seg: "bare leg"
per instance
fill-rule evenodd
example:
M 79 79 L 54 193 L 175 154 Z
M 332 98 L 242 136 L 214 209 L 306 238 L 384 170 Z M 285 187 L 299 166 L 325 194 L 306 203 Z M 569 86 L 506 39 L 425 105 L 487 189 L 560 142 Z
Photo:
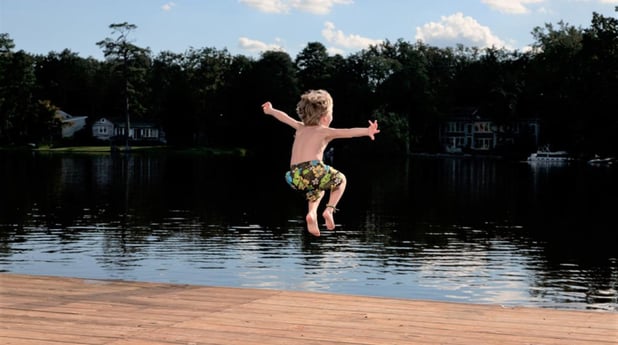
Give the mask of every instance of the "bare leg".
M 331 191 L 327 205 L 327 206 L 323 212 L 322 215 L 325 220 L 327 229 L 330 230 L 335 230 L 335 224 L 333 214 L 339 201 L 343 195 L 347 182 L 345 176 L 343 176 L 342 183 L 335 189 Z
M 317 217 L 317 210 L 320 203 L 324 195 L 323 191 L 321 195 L 316 201 L 308 201 L 308 212 L 306 216 L 307 228 L 309 233 L 317 237 L 321 236 L 320 235 L 320 231 L 318 226 Z

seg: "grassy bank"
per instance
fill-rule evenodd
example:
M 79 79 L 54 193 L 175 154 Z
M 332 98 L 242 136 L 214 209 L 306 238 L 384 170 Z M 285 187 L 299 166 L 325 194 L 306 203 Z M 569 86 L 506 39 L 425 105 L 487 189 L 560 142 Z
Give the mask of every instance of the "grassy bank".
M 10 147 L 0 147 L 0 151 L 28 151 L 42 153 L 77 154 L 103 154 L 120 153 L 124 154 L 129 153 L 166 152 L 211 156 L 230 156 L 243 157 L 247 155 L 247 150 L 243 148 L 223 148 L 201 147 L 184 147 L 182 148 L 166 146 L 134 146 L 126 150 L 124 146 L 120 146 L 113 149 L 109 146 L 72 146 L 60 147 L 42 146 L 34 148 L 25 146 L 21 147 L 12 146 Z

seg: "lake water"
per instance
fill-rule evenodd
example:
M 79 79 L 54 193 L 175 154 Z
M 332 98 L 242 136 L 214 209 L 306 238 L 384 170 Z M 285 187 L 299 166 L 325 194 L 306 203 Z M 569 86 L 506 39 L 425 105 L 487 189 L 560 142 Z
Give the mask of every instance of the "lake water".
M 356 158 L 334 162 L 348 177 L 348 188 L 336 214 L 337 230 L 323 230 L 323 238 L 313 238 L 305 232 L 304 216 L 307 206 L 302 198 L 286 186 L 283 177 L 287 162 L 232 158 L 207 158 L 181 154 L 85 155 L 58 155 L 0 152 L 0 272 L 228 286 L 316 291 L 431 300 L 541 307 L 618 311 L 618 259 L 616 221 L 618 186 L 618 167 L 593 167 L 580 162 L 567 165 L 536 165 L 492 159 L 414 158 L 404 161 L 378 160 L 361 164 Z

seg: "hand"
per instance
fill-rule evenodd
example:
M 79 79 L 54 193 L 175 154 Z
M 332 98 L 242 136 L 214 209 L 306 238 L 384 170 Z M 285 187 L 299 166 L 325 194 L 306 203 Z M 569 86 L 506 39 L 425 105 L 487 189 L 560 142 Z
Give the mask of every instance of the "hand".
M 380 131 L 378 128 L 377 120 L 373 121 L 369 120 L 368 135 L 371 139 L 371 140 L 375 140 L 374 134 L 380 133 Z
M 266 114 L 270 114 L 270 112 L 273 108 L 271 102 L 265 102 L 262 106 L 263 112 Z

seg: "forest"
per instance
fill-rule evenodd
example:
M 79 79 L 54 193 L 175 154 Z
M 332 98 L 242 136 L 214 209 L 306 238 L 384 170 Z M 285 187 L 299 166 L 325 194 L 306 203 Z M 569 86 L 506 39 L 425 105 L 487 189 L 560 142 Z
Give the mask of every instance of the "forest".
M 177 147 L 219 147 L 244 148 L 258 152 L 287 149 L 292 139 L 291 130 L 263 114 L 260 105 L 267 100 L 292 115 L 301 93 L 309 89 L 327 89 L 335 100 L 333 127 L 365 127 L 368 119 L 377 119 L 382 131 L 374 143 L 358 140 L 355 151 L 367 149 L 382 154 L 402 156 L 415 152 L 439 152 L 438 125 L 456 108 L 474 107 L 497 124 L 517 119 L 536 118 L 542 124 L 541 143 L 583 155 L 617 155 L 618 146 L 618 19 L 593 12 L 590 27 L 575 27 L 561 21 L 532 29 L 533 45 L 529 51 L 513 51 L 496 48 L 456 47 L 440 48 L 401 39 L 370 47 L 347 56 L 329 55 L 325 45 L 311 41 L 295 58 L 282 51 L 265 51 L 257 58 L 230 54 L 227 49 L 189 48 L 183 53 L 166 51 L 155 54 L 131 41 L 131 33 L 139 28 L 129 23 L 110 24 L 110 36 L 95 42 L 103 51 L 105 59 L 84 58 L 67 49 L 42 55 L 34 55 L 22 50 L 17 51 L 9 33 L 0 33 L 0 146 L 18 146 L 27 144 L 84 145 L 93 141 L 88 130 L 80 132 L 71 140 L 61 140 L 53 115 L 58 108 L 77 116 L 87 116 L 90 123 L 101 117 L 156 121 L 165 131 L 169 145 Z

